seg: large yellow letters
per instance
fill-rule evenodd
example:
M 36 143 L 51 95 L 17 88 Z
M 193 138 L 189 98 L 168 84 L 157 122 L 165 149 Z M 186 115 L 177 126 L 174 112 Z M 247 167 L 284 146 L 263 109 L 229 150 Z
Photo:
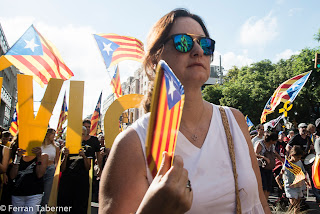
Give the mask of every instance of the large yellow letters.
M 45 94 L 43 98 L 38 112 L 35 118 L 34 116 L 33 101 L 33 77 L 26 75 L 18 74 L 17 78 L 18 92 L 19 118 L 19 147 L 23 149 L 27 150 L 26 155 L 33 156 L 34 155 L 31 151 L 32 148 L 37 147 L 41 145 L 45 137 L 51 115 L 56 102 L 63 83 L 63 79 L 50 79 Z
M 114 140 L 119 133 L 119 118 L 123 111 L 124 111 L 130 108 L 139 108 L 141 102 L 143 98 L 143 95 L 139 94 L 129 94 L 120 97 L 111 104 L 106 113 L 104 119 L 104 124 L 105 142 L 105 146 L 110 149 L 112 145 Z
M 66 147 L 69 148 L 69 153 L 72 154 L 78 154 L 80 149 L 81 149 L 82 135 L 82 120 L 83 104 L 84 86 L 84 82 L 82 81 L 71 81 L 70 83 L 69 102 L 68 119 L 68 123 L 66 137 Z

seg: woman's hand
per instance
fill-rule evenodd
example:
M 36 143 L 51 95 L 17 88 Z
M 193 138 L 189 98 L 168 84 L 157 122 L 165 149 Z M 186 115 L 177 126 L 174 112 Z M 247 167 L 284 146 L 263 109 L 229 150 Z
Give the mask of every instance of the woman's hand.
M 183 166 L 183 159 L 179 156 L 175 156 L 173 166 L 170 167 L 171 159 L 169 155 L 165 152 L 164 152 L 161 166 L 156 176 L 147 191 L 138 209 L 137 213 L 184 213 L 188 211 L 191 207 L 193 198 L 193 193 L 191 187 L 187 189 L 188 178 L 188 174 L 187 170 Z
M 36 155 L 37 159 L 41 159 L 41 156 L 42 152 L 41 147 L 34 147 L 33 149 L 32 147 L 32 151 L 31 149 L 32 153 L 34 153 Z
M 268 165 L 270 163 L 270 159 L 266 157 L 263 157 L 264 161 L 265 159 Z
M 27 151 L 20 148 L 18 148 L 16 152 L 16 154 L 18 157 L 22 157 L 22 155 Z
M 69 149 L 67 147 L 63 147 L 61 151 L 62 153 L 62 155 L 63 153 L 65 157 L 68 157 L 69 153 Z

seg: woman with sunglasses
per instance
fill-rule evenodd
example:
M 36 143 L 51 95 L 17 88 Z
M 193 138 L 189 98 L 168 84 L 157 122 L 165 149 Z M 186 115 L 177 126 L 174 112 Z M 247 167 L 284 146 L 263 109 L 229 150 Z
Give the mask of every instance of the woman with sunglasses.
M 201 87 L 210 76 L 210 64 L 213 57 L 215 41 L 209 38 L 209 34 L 201 18 L 183 9 L 177 9 L 165 15 L 153 27 L 148 38 L 148 47 L 144 61 L 145 70 L 152 81 L 155 76 L 154 70 L 160 59 L 165 60 L 183 85 L 185 93 L 185 102 L 176 147 L 174 161 L 171 167 L 171 158 L 167 153 L 163 153 L 163 161 L 157 175 L 153 179 L 146 163 L 145 148 L 145 141 L 150 114 L 146 114 L 116 138 L 103 172 L 100 186 L 99 213 L 224 213 L 234 213 L 237 208 L 236 200 L 235 182 L 232 165 L 228 151 L 227 141 L 218 106 L 208 103 L 202 99 Z M 240 212 L 245 213 L 271 213 L 262 191 L 260 174 L 245 120 L 243 115 L 239 111 L 225 107 L 226 114 L 227 114 L 234 143 L 235 151 L 236 167 L 238 174 L 237 180 L 241 205 Z M 151 97 L 147 98 L 145 106 L 147 112 L 149 108 Z

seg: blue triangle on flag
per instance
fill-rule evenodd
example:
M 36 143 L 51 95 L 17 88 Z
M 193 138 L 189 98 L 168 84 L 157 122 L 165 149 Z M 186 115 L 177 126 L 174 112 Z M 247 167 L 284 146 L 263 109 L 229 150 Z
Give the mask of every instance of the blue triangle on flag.
M 167 99 L 169 110 L 177 103 L 181 100 L 181 96 L 184 94 L 184 90 L 182 85 L 179 80 L 175 75 L 170 68 L 165 62 L 161 60 L 161 62 L 160 60 L 161 66 L 164 71 L 164 73 L 166 85 Z
M 94 37 L 97 43 L 103 57 L 107 68 L 108 68 L 112 60 L 113 53 L 114 53 L 116 49 L 120 47 L 119 45 L 115 43 L 110 40 L 103 37 L 99 36 L 95 34 L 94 33 Z
M 27 30 L 12 47 L 5 55 L 43 55 L 42 42 L 41 44 L 40 38 L 38 34 L 34 28 L 32 24 Z

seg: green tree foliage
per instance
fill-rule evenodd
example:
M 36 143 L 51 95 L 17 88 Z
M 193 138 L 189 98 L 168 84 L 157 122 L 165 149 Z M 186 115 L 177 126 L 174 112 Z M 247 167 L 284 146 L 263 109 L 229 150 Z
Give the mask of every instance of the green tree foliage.
M 319 107 L 320 95 L 320 71 L 313 69 L 313 60 L 315 52 L 319 52 L 319 49 L 306 49 L 301 50 L 300 54 L 291 56 L 291 58 L 286 60 L 281 60 L 274 65 L 270 60 L 265 60 L 240 68 L 234 66 L 228 73 L 224 80 L 224 85 L 219 85 L 207 86 L 203 91 L 203 98 L 208 101 L 216 104 L 229 106 L 239 109 L 244 115 L 248 115 L 254 124 L 259 124 L 262 111 L 266 103 L 280 84 L 289 79 L 299 74 L 312 70 L 314 70 L 309 79 L 293 103 L 293 108 L 288 113 L 290 121 L 303 122 L 309 123 L 320 117 Z M 283 107 L 283 102 L 276 109 L 274 113 L 267 115 L 267 121 L 275 118 L 279 116 L 279 109 Z

